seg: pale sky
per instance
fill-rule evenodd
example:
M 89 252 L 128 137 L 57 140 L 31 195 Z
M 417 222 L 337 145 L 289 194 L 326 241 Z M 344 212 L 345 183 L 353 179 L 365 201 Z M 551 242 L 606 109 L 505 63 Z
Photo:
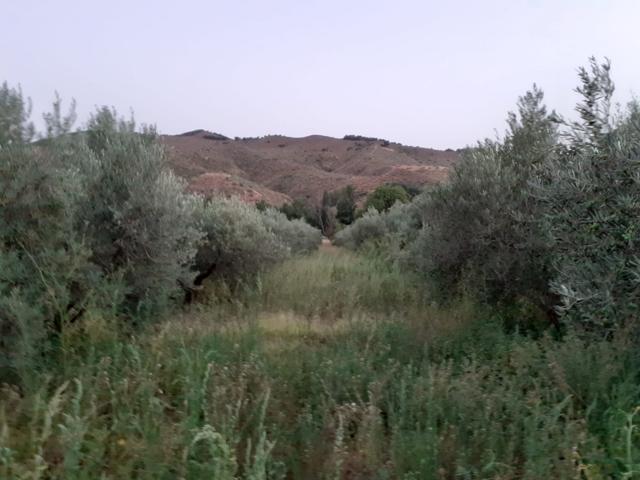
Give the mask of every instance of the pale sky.
M 76 98 L 81 120 L 97 105 L 112 105 L 124 114 L 133 109 L 138 121 L 156 124 L 162 133 L 176 133 L 202 128 L 232 136 L 283 134 L 291 136 L 360 134 L 434 148 L 458 148 L 503 131 L 506 112 L 514 108 L 517 97 L 535 82 L 545 90 L 548 106 L 569 115 L 575 103 L 576 67 L 586 64 L 589 55 L 611 58 L 618 101 L 625 102 L 640 89 L 640 0 L 489 0 L 479 1 L 273 0 L 198 1 L 132 0 L 0 0 L 0 79 L 21 87 L 33 100 L 36 121 L 51 102 L 55 89 L 66 99 Z

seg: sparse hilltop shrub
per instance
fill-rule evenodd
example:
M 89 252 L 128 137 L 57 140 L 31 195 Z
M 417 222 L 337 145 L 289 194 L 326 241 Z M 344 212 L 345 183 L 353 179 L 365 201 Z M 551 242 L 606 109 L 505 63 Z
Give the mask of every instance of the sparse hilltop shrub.
M 387 140 L 374 137 L 363 136 L 361 135 L 348 134 L 343 137 L 343 140 L 354 141 L 374 142 L 378 142 L 378 141 L 383 143 L 383 146 L 388 146 L 390 142 Z

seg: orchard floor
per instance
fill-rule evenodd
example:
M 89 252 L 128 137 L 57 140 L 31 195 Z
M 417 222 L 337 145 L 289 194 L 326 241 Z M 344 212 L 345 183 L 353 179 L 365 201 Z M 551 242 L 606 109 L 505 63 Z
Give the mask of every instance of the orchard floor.
M 326 244 L 316 254 L 291 260 L 267 273 L 256 286 L 232 301 L 205 303 L 136 332 L 124 331 L 105 315 L 93 315 L 62 338 L 61 355 L 33 375 L 30 384 L 21 389 L 5 386 L 0 391 L 0 478 L 6 479 L 440 479 L 589 479 L 636 478 L 640 456 L 635 413 L 640 400 L 634 349 L 624 337 L 610 341 L 587 341 L 570 333 L 560 341 L 545 335 L 535 338 L 505 332 L 500 316 L 464 300 L 445 308 L 432 305 L 418 279 L 383 261 L 353 254 Z

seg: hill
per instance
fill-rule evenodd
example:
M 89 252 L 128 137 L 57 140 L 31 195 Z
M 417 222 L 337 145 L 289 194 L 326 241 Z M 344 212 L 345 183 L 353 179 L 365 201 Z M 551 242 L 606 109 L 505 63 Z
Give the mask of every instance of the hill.
M 324 191 L 332 191 L 352 184 L 361 198 L 381 184 L 398 183 L 417 187 L 442 181 L 446 177 L 451 166 L 458 158 L 458 153 L 452 150 L 445 151 L 418 147 L 410 147 L 380 139 L 349 135 L 342 139 L 316 135 L 300 138 L 272 135 L 256 138 L 233 139 L 204 130 L 197 130 L 179 135 L 163 135 L 160 140 L 168 147 L 170 159 L 175 172 L 188 180 L 192 190 L 208 195 L 218 192 L 228 195 L 237 195 L 251 202 L 263 200 L 276 206 L 295 198 L 314 204 L 320 200 Z

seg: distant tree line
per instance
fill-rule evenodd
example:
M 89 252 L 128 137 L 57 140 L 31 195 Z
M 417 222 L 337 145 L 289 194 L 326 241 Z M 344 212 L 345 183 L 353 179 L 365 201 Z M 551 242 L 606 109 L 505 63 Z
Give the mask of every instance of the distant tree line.
M 390 144 L 389 140 L 373 137 L 368 137 L 366 136 L 349 134 L 344 136 L 343 140 L 353 141 L 368 142 L 381 142 L 382 146 L 389 146 Z
M 398 184 L 383 184 L 370 193 L 365 200 L 362 208 L 358 208 L 355 189 L 351 184 L 340 189 L 324 192 L 320 204 L 315 206 L 297 199 L 290 203 L 284 204 L 278 209 L 290 219 L 300 219 L 321 230 L 325 236 L 332 237 L 344 227 L 350 225 L 367 211 L 371 209 L 381 212 L 385 212 L 397 202 L 406 203 L 421 192 L 420 188 Z M 267 203 L 261 203 L 258 208 L 267 208 Z

